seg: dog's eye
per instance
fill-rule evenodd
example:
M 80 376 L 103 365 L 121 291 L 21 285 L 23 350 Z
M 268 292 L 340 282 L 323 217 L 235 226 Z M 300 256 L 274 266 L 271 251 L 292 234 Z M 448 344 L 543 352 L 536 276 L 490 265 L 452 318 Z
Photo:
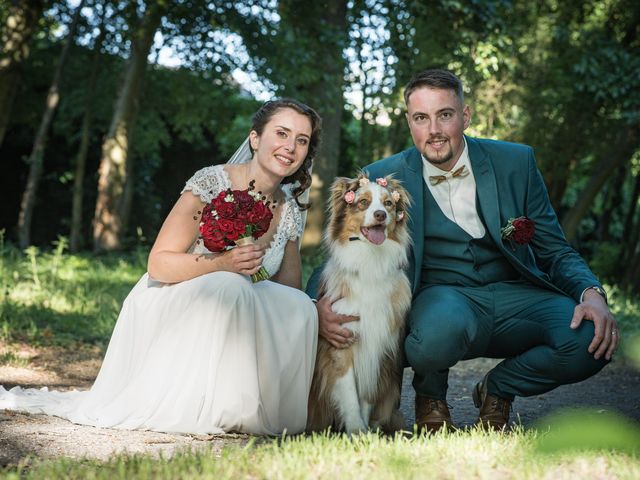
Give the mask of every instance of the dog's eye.
M 391 207 L 393 206 L 393 202 L 391 200 L 387 199 L 384 203 L 385 207 Z
M 369 203 L 370 202 L 366 199 L 362 199 L 358 201 L 360 207 L 364 208 L 368 207 Z

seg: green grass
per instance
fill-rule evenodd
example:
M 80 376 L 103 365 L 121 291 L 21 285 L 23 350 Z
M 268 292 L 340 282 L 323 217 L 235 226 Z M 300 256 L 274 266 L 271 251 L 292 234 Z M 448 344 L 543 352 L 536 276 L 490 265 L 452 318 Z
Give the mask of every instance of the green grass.
M 104 345 L 109 339 L 123 300 L 146 268 L 146 251 L 141 249 L 125 254 L 120 253 L 97 256 L 87 253 L 74 255 L 65 253 L 66 241 L 62 236 L 51 251 L 42 251 L 33 246 L 23 252 L 12 246 L 4 244 L 0 236 L 0 339 L 7 342 L 24 341 L 34 345 L 53 345 L 72 346 L 78 343 Z
M 68 242 L 63 236 L 48 250 L 31 247 L 23 251 L 5 243 L 0 230 L 0 339 L 8 343 L 22 341 L 35 345 L 54 345 L 75 347 L 79 343 L 105 346 L 109 339 L 123 301 L 136 282 L 146 270 L 148 247 L 140 247 L 132 252 L 95 255 L 90 253 L 72 254 L 66 253 Z M 303 256 L 303 278 L 305 283 L 321 259 L 320 254 L 313 253 Z
M 561 449 L 546 452 L 542 447 L 546 434 L 520 430 L 508 435 L 476 431 L 437 435 L 430 437 L 419 436 L 386 438 L 371 434 L 350 438 L 334 435 L 302 436 L 281 440 L 250 442 L 245 447 L 233 446 L 224 448 L 220 455 L 209 449 L 176 454 L 172 459 L 157 459 L 147 456 L 118 456 L 104 463 L 90 460 L 30 461 L 4 471 L 5 478 L 92 479 L 127 479 L 131 478 L 176 479 L 200 478 L 207 479 L 239 479 L 246 478 L 291 479 L 341 478 L 358 479 L 406 479 L 421 478 L 450 479 L 488 478 L 539 479 L 607 478 L 630 479 L 640 478 L 640 461 L 636 453 L 603 448 L 585 448 L 577 451 Z
M 91 253 L 73 254 L 66 253 L 67 241 L 63 236 L 47 251 L 32 247 L 22 251 L 5 243 L 0 230 L 0 339 L 8 343 L 22 341 L 35 345 L 55 345 L 76 347 L 78 343 L 105 346 L 109 339 L 123 300 L 146 269 L 148 247 L 141 247 L 131 252 L 106 254 L 97 256 Z M 634 298 L 624 294 L 613 286 L 609 286 L 611 307 L 620 325 L 623 342 L 618 353 L 630 357 L 640 366 L 640 298 Z M 307 281 L 313 270 L 322 260 L 320 249 L 303 252 L 303 285 Z
M 10 366 L 15 367 L 26 367 L 30 365 L 29 359 L 22 356 L 11 350 L 9 350 L 0 354 L 0 365 Z
M 640 478 L 640 435 L 636 426 L 600 415 L 593 418 L 583 429 L 585 413 L 577 419 L 569 416 L 552 421 L 563 428 L 548 433 L 544 421 L 537 430 L 519 430 L 507 436 L 474 431 L 430 437 L 387 438 L 370 435 L 353 438 L 322 435 L 288 438 L 283 441 L 252 439 L 247 447 L 226 446 L 220 456 L 212 450 L 181 453 L 168 460 L 141 456 L 118 456 L 105 463 L 88 460 L 25 460 L 22 465 L 0 470 L 0 477 L 13 478 L 364 478 L 535 478 Z M 22 251 L 3 242 L 0 233 L 0 338 L 7 343 L 23 341 L 36 345 L 59 345 L 71 348 L 87 345 L 106 346 L 123 300 L 145 270 L 147 250 L 97 256 L 87 253 L 74 255 L 66 253 L 66 241 L 63 237 L 49 250 L 32 248 Z M 626 340 L 622 347 L 640 366 L 640 302 L 610 287 L 612 308 Z M 303 274 L 305 281 L 320 262 L 320 254 L 313 252 L 303 255 Z M 10 348 L 0 358 L 0 363 L 27 366 Z

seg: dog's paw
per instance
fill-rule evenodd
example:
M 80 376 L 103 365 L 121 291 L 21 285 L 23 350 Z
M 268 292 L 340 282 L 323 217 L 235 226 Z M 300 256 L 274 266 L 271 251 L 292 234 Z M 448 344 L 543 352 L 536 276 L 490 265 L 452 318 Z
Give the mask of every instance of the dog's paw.
M 363 422 L 352 422 L 354 423 L 345 424 L 345 433 L 349 436 L 353 436 L 368 433 L 369 429 Z

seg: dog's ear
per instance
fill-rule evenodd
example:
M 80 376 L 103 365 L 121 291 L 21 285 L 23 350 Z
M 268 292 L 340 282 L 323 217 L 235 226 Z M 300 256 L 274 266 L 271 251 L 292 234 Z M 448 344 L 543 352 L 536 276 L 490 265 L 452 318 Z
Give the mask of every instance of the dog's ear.
M 396 203 L 396 210 L 404 212 L 404 220 L 407 220 L 408 210 L 412 201 L 410 196 L 406 189 L 402 186 L 402 182 L 396 179 L 391 176 L 387 176 L 388 185 L 388 189 L 393 192 L 398 192 L 399 196 L 399 199 Z
M 337 177 L 334 181 L 330 189 L 330 193 L 327 205 L 327 210 L 329 214 L 329 225 L 334 226 L 343 220 L 348 203 L 345 200 L 345 193 L 350 190 L 353 180 L 345 177 Z
M 345 177 L 337 177 L 334 181 L 330 189 L 330 195 L 328 203 L 328 210 L 332 210 L 335 211 L 337 206 L 341 203 L 345 203 L 344 198 L 345 193 L 349 190 L 353 180 Z

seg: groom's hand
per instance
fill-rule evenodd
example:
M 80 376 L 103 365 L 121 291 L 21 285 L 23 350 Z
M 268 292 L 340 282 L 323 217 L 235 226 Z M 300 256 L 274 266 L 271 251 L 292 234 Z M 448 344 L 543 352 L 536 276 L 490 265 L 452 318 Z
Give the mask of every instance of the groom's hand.
M 573 317 L 570 326 L 573 329 L 577 329 L 584 319 L 594 321 L 595 333 L 594 337 L 588 348 L 589 352 L 594 354 L 595 359 L 601 358 L 603 354 L 607 360 L 611 359 L 616 350 L 620 340 L 620 334 L 617 324 L 606 303 L 600 294 L 592 290 L 587 290 L 585 294 L 582 302 L 575 307 Z
M 349 346 L 355 341 L 355 337 L 352 331 L 343 327 L 341 324 L 359 320 L 359 317 L 339 314 L 335 313 L 332 309 L 332 302 L 326 297 L 321 297 L 316 304 L 319 321 L 319 335 L 328 341 L 334 348 L 345 348 Z

